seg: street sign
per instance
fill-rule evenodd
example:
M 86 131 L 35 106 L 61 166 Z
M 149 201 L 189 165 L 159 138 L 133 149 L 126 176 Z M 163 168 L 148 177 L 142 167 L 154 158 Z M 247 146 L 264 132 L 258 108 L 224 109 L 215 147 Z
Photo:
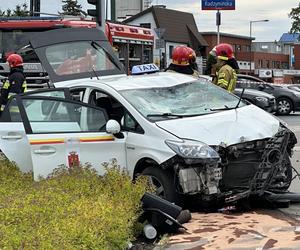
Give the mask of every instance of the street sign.
M 165 47 L 165 41 L 162 39 L 157 39 L 155 40 L 156 48 L 156 49 L 160 49 Z
M 202 10 L 235 10 L 235 0 L 201 0 L 202 4 Z
M 158 38 L 161 39 L 163 36 L 166 30 L 165 28 L 154 28 L 155 33 L 156 33 Z

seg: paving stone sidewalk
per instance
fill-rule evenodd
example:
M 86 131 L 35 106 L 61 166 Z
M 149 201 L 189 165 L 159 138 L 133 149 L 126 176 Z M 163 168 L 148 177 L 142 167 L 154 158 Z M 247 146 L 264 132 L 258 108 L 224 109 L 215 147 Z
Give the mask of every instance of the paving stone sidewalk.
M 247 212 L 239 214 L 206 213 L 193 213 L 191 222 L 184 224 L 188 229 L 186 232 L 170 236 L 168 246 L 163 248 L 169 250 L 254 250 L 275 249 L 277 250 L 300 249 L 300 221 L 280 210 L 257 210 L 259 211 Z M 295 208 L 294 211 L 300 212 L 299 208 Z

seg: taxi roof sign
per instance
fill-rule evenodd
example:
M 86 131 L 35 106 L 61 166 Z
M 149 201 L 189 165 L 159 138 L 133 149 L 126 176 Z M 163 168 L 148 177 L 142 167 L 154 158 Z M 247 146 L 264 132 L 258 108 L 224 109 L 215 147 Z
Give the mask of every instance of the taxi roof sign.
M 139 65 L 133 66 L 131 74 L 134 75 L 138 75 L 150 73 L 154 73 L 159 71 L 159 68 L 154 64 L 141 64 L 143 65 Z

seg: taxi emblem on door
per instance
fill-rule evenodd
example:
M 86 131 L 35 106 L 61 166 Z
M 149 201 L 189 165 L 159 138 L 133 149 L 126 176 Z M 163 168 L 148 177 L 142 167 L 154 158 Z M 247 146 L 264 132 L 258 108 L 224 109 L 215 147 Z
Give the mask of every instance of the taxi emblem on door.
M 70 168 L 74 167 L 79 166 L 79 156 L 77 152 L 73 151 L 69 153 L 68 158 L 68 165 Z

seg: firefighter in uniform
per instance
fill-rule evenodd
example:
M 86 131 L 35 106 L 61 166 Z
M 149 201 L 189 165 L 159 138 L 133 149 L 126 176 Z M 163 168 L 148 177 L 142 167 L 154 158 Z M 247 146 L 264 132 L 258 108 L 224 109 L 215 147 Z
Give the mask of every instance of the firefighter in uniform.
M 236 85 L 237 79 L 237 74 L 236 70 L 238 70 L 238 67 L 235 59 L 234 60 L 234 55 L 232 46 L 229 44 L 223 43 L 218 45 L 213 49 L 215 52 L 217 60 L 216 67 L 216 76 L 213 80 L 214 84 L 215 84 L 225 89 L 231 93 L 234 91 Z
M 10 68 L 10 72 L 8 78 L 8 79 L 3 85 L 1 89 L 0 103 L 1 107 L 1 112 L 3 111 L 11 95 L 23 93 L 27 90 L 27 88 L 25 76 L 23 72 L 23 60 L 21 56 L 17 54 L 12 54 L 7 57 L 7 62 Z M 10 110 L 10 112 L 18 112 L 18 108 L 16 107 L 14 108 L 17 110 Z
M 197 71 L 193 69 L 193 68 L 190 63 L 190 62 L 192 55 L 190 48 L 189 48 L 186 46 L 181 45 L 174 48 L 174 49 L 172 53 L 172 62 L 165 71 L 170 72 L 174 72 L 181 73 L 189 75 L 196 77 L 199 75 Z

